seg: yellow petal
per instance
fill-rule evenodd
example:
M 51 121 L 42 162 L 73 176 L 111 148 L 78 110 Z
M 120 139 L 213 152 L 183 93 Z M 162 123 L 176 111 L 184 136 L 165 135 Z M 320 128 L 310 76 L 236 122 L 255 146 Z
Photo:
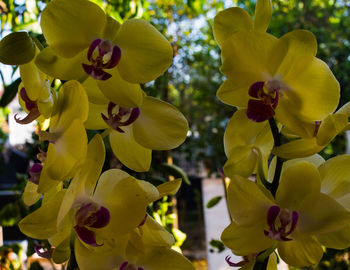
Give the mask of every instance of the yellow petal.
M 62 130 L 67 129 L 71 124 L 73 119 L 79 120 L 83 122 L 87 119 L 88 115 L 88 99 L 85 90 L 81 84 L 77 81 L 72 80 L 63 84 L 62 88 L 60 90 L 58 100 L 57 109 L 57 113 L 51 118 L 50 132 L 55 132 L 59 131 L 62 132 Z M 79 106 L 76 105 L 79 104 Z
M 259 157 L 259 153 L 250 145 L 244 146 L 238 146 L 232 149 L 229 155 L 228 154 L 228 159 L 223 168 L 226 176 L 230 177 L 235 174 L 239 175 L 243 177 L 248 177 L 255 171 Z
M 131 83 L 123 79 L 118 69 L 115 68 L 107 72 L 112 74 L 111 78 L 105 81 L 98 81 L 98 86 L 104 95 L 111 101 L 116 104 L 126 107 L 132 108 L 136 107 L 140 107 L 143 101 L 143 93 L 139 84 Z
M 350 227 L 348 224 L 347 226 L 339 230 L 330 233 L 317 235 L 317 240 L 323 245 L 329 248 L 338 249 L 344 249 L 349 247 L 350 245 Z
M 271 62 L 272 55 L 276 54 L 276 45 L 278 40 L 270 34 L 250 31 L 239 31 L 227 38 L 222 47 L 222 59 L 223 63 L 221 70 L 229 79 L 241 81 L 250 79 L 252 84 L 258 81 L 265 81 L 264 75 L 273 74 L 273 72 L 276 68 L 275 63 Z
M 89 102 L 89 112 L 87 120 L 83 123 L 86 129 L 97 130 L 109 128 L 109 127 L 103 119 L 101 115 L 101 113 L 102 113 L 107 116 L 108 115 L 107 110 L 108 104 L 96 104 Z
M 314 139 L 300 139 L 289 142 L 278 147 L 274 147 L 272 151 L 272 153 L 280 157 L 287 159 L 297 158 L 310 156 L 322 150 L 325 146 L 321 146 L 317 144 L 316 139 L 317 138 L 312 138 Z
M 110 142 L 112 150 L 115 155 L 124 165 L 133 170 L 139 172 L 148 171 L 151 163 L 151 156 L 152 150 L 144 147 L 137 143 L 134 138 L 133 131 L 132 127 L 127 126 L 122 128 L 126 133 L 121 133 L 117 131 L 111 131 L 110 136 Z
M 341 132 L 345 128 L 348 123 L 348 118 L 345 114 L 341 114 L 335 113 L 337 114 L 332 114 L 325 118 L 322 122 L 320 126 L 316 136 L 317 142 L 317 144 L 326 146 L 327 144 L 331 142 L 333 138 Z
M 108 39 L 106 40 L 114 41 L 116 38 L 121 24 L 113 18 L 109 16 L 107 16 L 106 19 L 106 23 L 103 34 L 103 39 Z
M 22 199 L 24 203 L 28 206 L 30 206 L 36 203 L 40 198 L 42 194 L 38 193 L 37 191 L 38 185 L 35 184 L 29 181 L 28 181 L 22 195 Z
M 173 236 L 151 217 L 148 214 L 146 219 L 145 224 L 140 227 L 140 230 L 135 230 L 140 232 L 140 235 L 142 238 L 143 243 L 148 246 L 157 246 L 168 247 L 168 248 L 174 245 L 175 240 Z
M 216 94 L 219 99 L 223 102 L 227 104 L 235 106 L 239 108 L 246 108 L 248 104 L 249 97 L 248 92 L 249 89 L 252 84 L 252 82 L 251 78 L 243 76 L 238 76 L 234 80 L 228 79 L 221 85 Z
M 56 53 L 64 57 L 72 57 L 89 46 L 94 39 L 101 37 L 106 23 L 106 17 L 102 9 L 97 5 L 89 1 L 83 0 L 77 0 L 73 1 L 67 0 L 55 0 L 48 3 L 41 15 L 41 27 L 44 35 L 49 44 Z
M 118 32 L 115 42 L 121 49 L 122 51 L 121 59 L 117 67 L 119 70 L 121 76 L 126 80 L 132 83 L 145 83 L 153 80 L 162 74 L 167 70 L 171 63 L 173 55 L 173 50 L 168 40 L 149 23 L 139 19 L 131 19 L 122 24 Z
M 61 191 L 61 192 L 57 194 L 55 198 L 52 199 L 48 202 L 44 204 L 38 209 L 22 219 L 18 225 L 21 231 L 28 236 L 33 238 L 40 239 L 48 239 L 57 232 L 56 223 L 57 213 L 63 198 L 65 191 Z
M 132 125 L 135 141 L 146 148 L 157 150 L 167 150 L 175 148 L 185 141 L 188 129 L 188 124 L 186 119 L 180 111 L 170 104 L 152 97 L 145 97 L 142 105 L 140 109 L 140 114 L 137 120 Z
M 63 180 L 72 176 L 72 172 L 75 167 L 80 163 L 82 163 L 85 157 L 87 149 L 87 137 L 85 129 L 82 123 L 78 120 L 73 120 L 68 128 L 61 135 L 57 141 L 53 144 L 50 143 L 48 149 L 47 156 L 44 167 L 47 169 L 47 173 L 49 177 L 58 180 Z
M 272 13 L 272 11 L 271 0 L 257 0 L 256 5 L 254 17 L 254 30 L 262 32 L 266 31 L 269 25 Z
M 22 65 L 19 66 L 20 73 L 23 85 L 30 100 L 35 101 L 39 99 L 40 93 L 42 90 L 42 88 L 49 87 L 50 82 L 49 81 L 46 74 L 43 73 L 37 68 L 33 59 L 32 61 L 26 64 Z
M 297 56 L 303 56 L 304 58 L 307 56 L 306 60 L 310 61 L 305 63 L 307 67 L 311 62 L 314 56 L 315 56 L 317 52 L 317 41 L 315 36 L 310 32 L 306 30 L 294 30 L 282 36 L 278 41 L 276 46 L 285 48 L 283 57 L 281 62 L 276 72 L 277 75 L 285 76 L 289 77 L 288 73 L 291 72 L 295 75 L 296 70 L 293 69 L 294 65 L 298 67 L 298 62 L 301 59 Z M 297 70 L 302 73 L 301 69 Z
M 300 206 L 299 218 L 298 225 L 298 230 L 304 234 L 320 234 L 327 233 L 338 230 L 349 224 L 350 220 L 350 213 L 340 204 L 336 201 L 330 197 L 322 193 L 318 194 L 311 194 L 304 199 Z
M 291 135 L 299 137 L 306 139 L 312 139 L 315 135 L 316 129 L 316 125 L 315 121 L 306 121 L 299 116 L 296 111 L 291 112 L 290 108 L 297 105 L 291 101 L 287 99 L 280 99 L 279 104 L 276 109 L 276 116 L 275 114 L 277 120 L 284 125 L 283 133 L 285 133 L 285 129 L 287 129 L 287 135 Z
M 226 154 L 228 157 L 233 148 L 243 145 L 250 145 L 252 146 L 256 144 L 261 145 L 270 145 L 272 141 L 272 135 L 270 131 L 267 123 L 259 123 L 249 120 L 246 115 L 246 110 L 238 110 L 233 116 L 228 123 L 225 131 L 224 138 L 224 148 Z
M 325 162 L 324 158 L 321 156 L 317 154 L 311 156 L 303 158 L 299 158 L 288 160 L 283 163 L 282 172 L 289 167 L 301 162 L 307 162 L 312 164 L 317 168 L 322 164 Z M 269 170 L 268 175 L 269 173 L 268 179 L 272 182 L 273 177 L 275 173 L 276 161 L 276 155 L 271 161 L 270 165 L 269 166 Z M 322 175 L 321 178 L 322 180 Z
M 78 197 L 82 197 L 86 196 L 88 197 L 92 196 L 95 187 L 103 166 L 105 158 L 105 150 L 103 141 L 100 135 L 96 134 L 91 140 L 88 145 L 86 158 L 84 162 L 79 169 L 78 173 L 76 173 L 71 182 L 68 188 L 61 206 L 58 214 L 57 221 L 58 227 L 71 209 L 75 201 Z
M 171 195 L 175 195 L 181 186 L 182 180 L 179 178 L 162 184 L 157 186 L 157 187 L 159 194 L 159 199 L 163 197 L 164 196 Z
M 145 268 L 143 269 L 162 270 L 166 269 L 169 270 L 179 270 L 177 269 L 186 270 L 193 270 L 195 269 L 191 262 L 184 256 L 180 253 L 179 253 L 169 248 L 156 247 L 158 248 L 153 248 L 148 250 L 148 251 L 144 256 L 140 256 L 138 262 L 138 266 Z
M 263 220 L 266 221 L 267 212 L 270 206 L 274 205 L 274 202 L 270 200 L 256 183 L 252 181 L 242 177 L 236 175 L 231 178 L 227 193 L 228 195 L 228 205 L 229 211 L 233 220 L 239 225 L 243 225 L 250 226 L 254 224 Z
M 232 7 L 234 8 L 229 8 L 219 12 L 214 18 L 213 27 L 213 31 L 214 37 L 219 46 L 222 46 L 223 42 L 232 34 L 238 30 L 252 30 L 253 28 L 252 18 L 246 11 L 242 9 L 237 7 Z
M 96 186 L 99 176 L 100 176 L 105 159 L 105 148 L 103 140 L 100 134 L 96 134 L 91 140 L 88 145 L 87 154 L 86 159 L 83 165 L 83 172 L 85 172 L 86 181 L 85 182 L 85 193 L 92 196 Z
M 39 69 L 49 75 L 49 76 L 63 80 L 79 80 L 87 76 L 82 67 L 82 63 L 86 60 L 87 49 L 80 52 L 72 58 L 65 58 L 58 55 L 54 52 L 50 46 L 48 46 L 42 50 L 36 58 L 35 63 Z
M 233 222 L 222 232 L 221 239 L 228 248 L 238 255 L 244 256 L 250 254 L 258 253 L 268 248 L 274 244 L 274 242 L 272 239 L 265 237 L 264 230 L 266 226 L 266 222 L 267 221 L 263 220 L 251 226 L 240 226 L 234 222 Z
M 313 164 L 303 161 L 291 165 L 283 170 L 281 177 L 280 183 L 276 193 L 276 203 L 283 208 L 299 209 L 300 205 L 308 194 L 315 193 L 313 192 L 319 193 L 321 185 L 320 182 L 320 175 L 317 169 Z
M 338 199 L 349 194 L 350 192 L 350 170 L 349 172 L 350 156 L 348 155 L 339 155 L 339 156 L 329 159 L 318 168 L 321 176 L 321 188 L 322 192 L 332 197 L 333 198 Z
M 118 269 L 125 260 L 125 249 L 127 244 L 128 238 L 124 237 L 118 239 L 118 244 L 114 245 L 113 249 L 109 247 L 106 243 L 102 246 L 97 248 L 85 247 L 77 237 L 74 244 L 75 254 L 78 265 L 80 269 L 89 270 L 96 270 L 97 264 L 99 270 L 105 270 Z
M 283 98 L 290 99 L 296 105 L 288 109 L 293 113 L 297 110 L 298 114 L 304 119 L 314 120 L 322 120 L 335 110 L 339 101 L 340 87 L 338 82 L 327 65 L 322 61 L 314 57 L 312 61 L 307 65 L 303 63 L 307 57 L 305 56 L 300 56 L 299 59 L 295 59 L 297 64 L 283 79 L 290 88 L 291 90 L 284 91 L 285 95 Z
M 48 176 L 47 170 L 49 166 L 47 166 L 44 164 L 43 168 L 40 174 L 40 178 L 38 188 L 38 192 L 43 194 L 44 193 L 45 193 L 59 185 L 60 182 L 58 181 L 61 179 L 52 179 L 52 178 Z M 53 150 L 50 151 L 54 151 L 54 148 Z
M 89 76 L 82 84 L 87 93 L 88 99 L 90 103 L 99 104 L 103 104 L 107 106 L 109 101 L 109 100 L 101 91 L 98 85 L 96 80 Z
M 322 257 L 323 253 L 322 247 L 320 243 L 310 236 L 305 236 L 303 237 L 299 237 L 298 240 L 280 242 L 278 246 L 278 252 L 282 259 L 288 264 L 297 267 L 304 267 L 314 265 L 318 263 Z
M 93 197 L 94 201 L 102 205 L 108 209 L 110 213 L 110 222 L 105 228 L 100 229 L 98 233 L 107 237 L 117 237 L 130 232 L 139 225 L 145 219 L 147 205 L 159 196 L 159 194 L 157 189 L 149 183 L 144 181 L 138 180 L 119 170 L 113 169 L 107 171 L 102 174 Z

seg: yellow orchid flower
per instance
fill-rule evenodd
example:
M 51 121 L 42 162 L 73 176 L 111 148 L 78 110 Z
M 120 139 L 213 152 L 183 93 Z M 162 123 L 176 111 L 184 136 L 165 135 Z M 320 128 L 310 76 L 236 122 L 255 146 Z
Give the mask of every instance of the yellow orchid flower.
M 311 163 L 317 168 L 320 175 L 321 185 L 321 192 L 331 197 L 344 207 L 348 211 L 350 211 L 349 188 L 350 190 L 350 174 L 348 169 L 348 165 L 350 161 L 350 155 L 341 155 L 325 161 L 320 155 L 317 154 L 312 156 L 308 157 L 289 160 L 283 163 L 282 172 L 289 167 L 301 162 L 306 162 Z M 348 225 L 338 230 L 316 236 L 318 240 L 322 245 L 335 249 L 342 249 L 347 248 L 350 244 L 350 226 Z M 273 159 L 270 166 L 269 177 L 271 179 L 274 173 L 275 159 Z
M 272 13 L 272 9 L 271 0 L 257 0 L 256 5 L 255 12 L 253 21 L 252 17 L 243 9 L 238 7 L 234 7 L 226 9 L 220 12 L 215 16 L 213 24 L 213 31 L 214 37 L 219 46 L 221 47 L 226 39 L 231 35 L 240 30 L 246 30 L 251 31 L 253 30 L 261 32 L 265 32 L 269 25 Z
M 134 108 L 120 106 L 102 98 L 98 93 L 99 90 L 91 84 L 87 84 L 86 88 L 89 95 L 93 95 L 93 100 L 98 100 L 99 104 L 89 102 L 89 115 L 84 127 L 88 129 L 110 129 L 110 142 L 113 152 L 116 156 L 124 165 L 137 172 L 148 171 L 151 163 L 151 156 L 152 150 L 167 150 L 172 149 L 178 146 L 185 140 L 188 129 L 188 123 L 184 116 L 173 106 L 161 100 L 145 95 L 141 106 Z
M 15 114 L 15 119 L 17 123 L 24 124 L 30 123 L 36 119 L 40 122 L 42 122 L 46 119 L 50 118 L 51 114 L 52 114 L 57 97 L 56 92 L 50 87 L 51 79 L 45 74 L 38 69 L 34 62 L 35 58 L 28 63 L 19 66 L 20 74 L 22 81 L 19 87 L 18 93 L 19 95 L 19 101 L 23 109 L 28 112 L 28 115 L 22 119 L 19 119 Z M 36 49 L 36 54 L 38 54 L 38 49 Z
M 214 28 L 219 44 L 222 48 L 222 58 L 223 64 L 220 71 L 228 78 L 218 90 L 217 95 L 220 100 L 228 104 L 241 108 L 247 108 L 247 118 L 257 122 L 262 122 L 275 116 L 279 122 L 291 130 L 298 129 L 295 119 L 302 121 L 320 121 L 336 109 L 339 99 L 339 84 L 326 64 L 315 56 L 317 51 L 317 41 L 313 34 L 304 30 L 295 30 L 278 39 L 265 32 L 271 15 L 269 1 L 265 1 L 265 4 L 258 5 L 256 12 L 256 18 L 253 23 L 247 14 L 238 9 L 228 11 L 218 14 L 218 23 Z
M 71 79 L 80 79 L 86 74 L 97 80 L 100 88 L 107 96 L 114 96 L 116 91 L 125 96 L 129 96 L 129 89 L 133 90 L 134 98 L 132 103 L 128 100 L 118 103 L 130 107 L 138 107 L 142 98 L 142 93 L 140 89 L 134 89 L 134 83 L 145 83 L 153 80 L 163 73 L 170 66 L 173 54 L 171 44 L 149 23 L 140 19 L 132 19 L 120 24 L 115 20 L 107 16 L 99 6 L 87 0 L 54 0 L 49 3 L 44 10 L 41 17 L 41 27 L 49 46 L 43 50 L 37 59 L 36 63 L 44 72 L 58 78 L 66 80 Z M 114 103 L 119 101 L 111 99 Z
M 289 142 L 277 147 L 273 148 L 272 153 L 283 158 L 287 159 L 311 156 L 312 155 L 321 151 L 325 147 L 341 132 L 349 129 L 348 117 L 350 116 L 350 101 L 333 114 L 331 114 L 326 117 L 321 121 L 313 122 L 314 123 L 306 122 L 298 122 L 299 129 L 304 131 L 297 133 L 302 135 L 302 137 L 296 140 Z M 311 137 L 307 134 L 312 134 Z
M 119 239 L 117 244 L 110 250 L 95 248 L 90 248 L 85 246 L 78 241 L 75 242 L 75 253 L 78 265 L 82 269 L 95 269 L 96 265 L 99 265 L 99 269 L 104 270 L 110 270 L 114 269 L 123 270 L 135 269 L 142 270 L 193 270 L 195 266 L 181 254 L 171 249 L 171 246 L 174 242 L 172 235 L 168 232 L 148 215 L 143 225 L 135 229 L 127 235 Z
M 273 146 L 273 138 L 268 123 L 257 123 L 249 120 L 246 116 L 246 110 L 242 109 L 234 113 L 226 128 L 224 136 L 224 148 L 228 160 L 225 164 L 224 169 L 226 175 L 232 175 L 237 174 L 244 177 L 248 177 L 253 173 L 258 171 L 258 166 L 260 166 L 263 171 L 259 171 L 260 175 L 266 177 L 268 157 Z
M 236 175 L 232 176 L 228 191 L 228 206 L 233 221 L 222 233 L 222 241 L 237 254 L 242 255 L 258 253 L 264 250 L 276 247 L 281 258 L 290 265 L 298 267 L 309 266 L 315 264 L 321 259 L 323 252 L 321 244 L 317 239 L 348 227 L 350 214 L 344 207 L 331 197 L 321 192 L 321 177 L 319 172 L 313 164 L 304 161 L 291 165 L 283 170 L 275 198 L 261 186 L 249 180 Z

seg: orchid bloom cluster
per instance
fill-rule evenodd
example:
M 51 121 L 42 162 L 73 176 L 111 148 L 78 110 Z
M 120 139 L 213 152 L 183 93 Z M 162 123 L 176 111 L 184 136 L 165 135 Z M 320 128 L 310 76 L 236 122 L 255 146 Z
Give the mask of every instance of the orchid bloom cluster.
M 226 9 L 218 13 L 214 19 L 213 30 L 215 38 L 221 49 L 222 66 L 220 71 L 227 77 L 218 90 L 217 97 L 223 102 L 238 108 L 227 125 L 224 137 L 225 152 L 228 159 L 223 169 L 229 180 L 227 194 L 231 223 L 222 233 L 221 238 L 224 243 L 234 254 L 243 256 L 242 262 L 233 262 L 229 256 L 225 259 L 230 266 L 242 269 L 277 269 L 277 255 L 288 264 L 297 267 L 305 267 L 318 264 L 324 252 L 324 247 L 343 249 L 350 246 L 350 202 L 349 198 L 350 176 L 349 168 L 350 155 L 337 156 L 326 161 L 318 154 L 337 134 L 349 128 L 348 118 L 350 111 L 349 102 L 335 112 L 338 105 L 340 93 L 340 85 L 326 64 L 316 57 L 317 43 L 315 36 L 307 30 L 294 30 L 278 38 L 266 32 L 272 13 L 272 5 L 270 0 L 258 0 L 253 18 L 243 9 L 236 7 Z
M 172 62 L 173 52 L 171 44 L 151 24 L 140 19 L 130 19 L 121 24 L 111 17 L 107 16 L 99 6 L 87 0 L 53 0 L 47 4 L 41 15 L 41 28 L 47 43 L 45 48 L 34 47 L 34 57 L 28 62 L 19 65 L 22 82 L 18 90 L 19 102 L 27 114 L 24 118 L 14 116 L 18 124 L 26 124 L 36 120 L 39 124 L 39 140 L 48 142 L 48 150 L 37 155 L 38 161 L 29 170 L 30 175 L 23 196 L 24 201 L 29 207 L 42 198 L 40 207 L 20 221 L 19 229 L 29 237 L 48 240 L 52 247 L 49 251 L 37 248 L 38 255 L 53 259 L 54 263 L 63 263 L 70 259 L 72 252 L 80 269 L 158 270 L 165 269 L 194 269 L 190 261 L 171 248 L 174 244 L 174 237 L 147 214 L 147 205 L 167 195 L 174 195 L 182 184 L 179 178 L 156 187 L 146 181 L 140 180 L 119 169 L 102 170 L 105 159 L 105 148 L 103 138 L 108 136 L 113 153 L 127 167 L 137 172 L 145 172 L 150 169 L 152 150 L 169 150 L 177 147 L 185 140 L 188 129 L 187 120 L 173 105 L 145 94 L 140 85 L 155 79 L 165 72 Z M 86 129 L 101 130 L 88 142 Z M 56 79 L 62 82 L 58 90 L 52 88 Z

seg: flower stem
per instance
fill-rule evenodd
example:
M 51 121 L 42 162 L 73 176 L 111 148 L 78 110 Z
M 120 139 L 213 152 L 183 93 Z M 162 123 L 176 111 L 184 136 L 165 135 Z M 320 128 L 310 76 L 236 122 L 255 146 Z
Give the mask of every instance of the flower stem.
M 261 261 L 257 261 L 255 262 L 253 270 L 266 270 L 267 268 L 269 257 L 268 255 L 264 260 L 260 262 Z
M 270 190 L 273 196 L 275 196 L 279 184 L 282 168 L 284 160 L 282 158 L 278 157 L 276 157 L 276 165 L 274 177 L 272 182 Z M 279 131 L 279 130 L 275 121 L 274 118 L 270 118 L 269 121 L 270 126 L 271 130 L 274 140 L 274 146 L 276 147 L 281 145 L 281 137 Z

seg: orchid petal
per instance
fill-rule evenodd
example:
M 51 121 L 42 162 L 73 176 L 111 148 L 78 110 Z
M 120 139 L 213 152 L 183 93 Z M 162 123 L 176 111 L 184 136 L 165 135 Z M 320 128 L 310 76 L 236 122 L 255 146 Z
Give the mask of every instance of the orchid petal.
M 82 68 L 81 64 L 86 60 L 86 49 L 80 52 L 72 58 L 65 58 L 60 56 L 56 54 L 50 46 L 43 49 L 36 58 L 35 63 L 42 72 L 44 72 L 50 76 L 56 78 L 63 80 L 79 80 L 86 77 L 86 74 Z
M 144 147 L 135 141 L 134 134 L 132 127 L 126 126 L 122 129 L 126 132 L 122 133 L 117 131 L 111 131 L 110 136 L 110 142 L 112 150 L 115 155 L 124 165 L 133 170 L 139 172 L 148 171 L 151 163 L 151 156 L 152 150 Z
M 271 0 L 258 0 L 256 3 L 254 18 L 254 30 L 262 32 L 266 31 L 269 25 L 272 14 L 272 9 Z
M 281 257 L 287 264 L 297 267 L 301 267 L 310 266 L 318 263 L 321 259 L 323 254 L 323 250 L 321 244 L 316 240 L 310 236 L 306 236 L 302 237 L 298 237 L 298 239 L 293 241 L 288 241 L 280 242 L 278 246 L 278 252 Z
M 228 189 L 228 207 L 232 218 L 238 225 L 242 225 L 250 226 L 255 223 L 266 219 L 266 215 L 268 210 L 274 203 L 270 198 L 265 195 L 257 184 L 249 180 L 244 178 L 237 175 L 234 175 L 231 179 Z
M 122 78 L 120 73 L 118 69 L 114 68 L 109 72 L 113 75 L 110 79 L 103 81 L 97 81 L 98 86 L 102 92 L 108 99 L 114 103 L 124 107 L 132 108 L 141 106 L 143 101 L 143 93 L 141 89 L 140 85 L 128 82 Z
M 41 25 L 43 33 L 48 43 L 57 54 L 68 58 L 74 56 L 89 46 L 93 40 L 102 35 L 106 22 L 106 16 L 102 9 L 97 5 L 89 1 L 83 0 L 76 0 L 72 1 L 68 0 L 55 0 L 47 4 L 41 15 Z
M 232 7 L 234 8 L 229 8 L 219 12 L 214 18 L 213 27 L 213 31 L 214 37 L 219 46 L 223 46 L 222 45 L 228 36 L 239 30 L 252 30 L 253 28 L 252 18 L 246 11 L 242 9 L 237 7 Z
M 167 150 L 175 148 L 185 141 L 188 129 L 188 124 L 186 119 L 180 111 L 168 103 L 152 97 L 145 97 L 142 105 L 140 108 L 140 115 L 133 125 L 133 134 L 136 142 L 143 146 L 143 147 L 155 150 Z
M 257 253 L 266 249 L 273 245 L 274 241 L 264 235 L 264 229 L 266 226 L 266 221 L 262 220 L 251 226 L 241 226 L 234 222 L 233 222 L 227 227 L 226 227 L 221 236 L 221 239 L 227 247 L 228 247 L 236 254 L 244 256 L 248 254 L 252 254 Z
M 133 83 L 145 83 L 153 80 L 162 74 L 167 70 L 171 63 L 173 55 L 173 50 L 168 40 L 156 30 L 156 28 L 146 21 L 138 19 L 130 19 L 122 24 L 117 34 L 115 42 L 122 50 L 122 57 L 117 67 L 120 73 L 121 77 L 127 81 Z

